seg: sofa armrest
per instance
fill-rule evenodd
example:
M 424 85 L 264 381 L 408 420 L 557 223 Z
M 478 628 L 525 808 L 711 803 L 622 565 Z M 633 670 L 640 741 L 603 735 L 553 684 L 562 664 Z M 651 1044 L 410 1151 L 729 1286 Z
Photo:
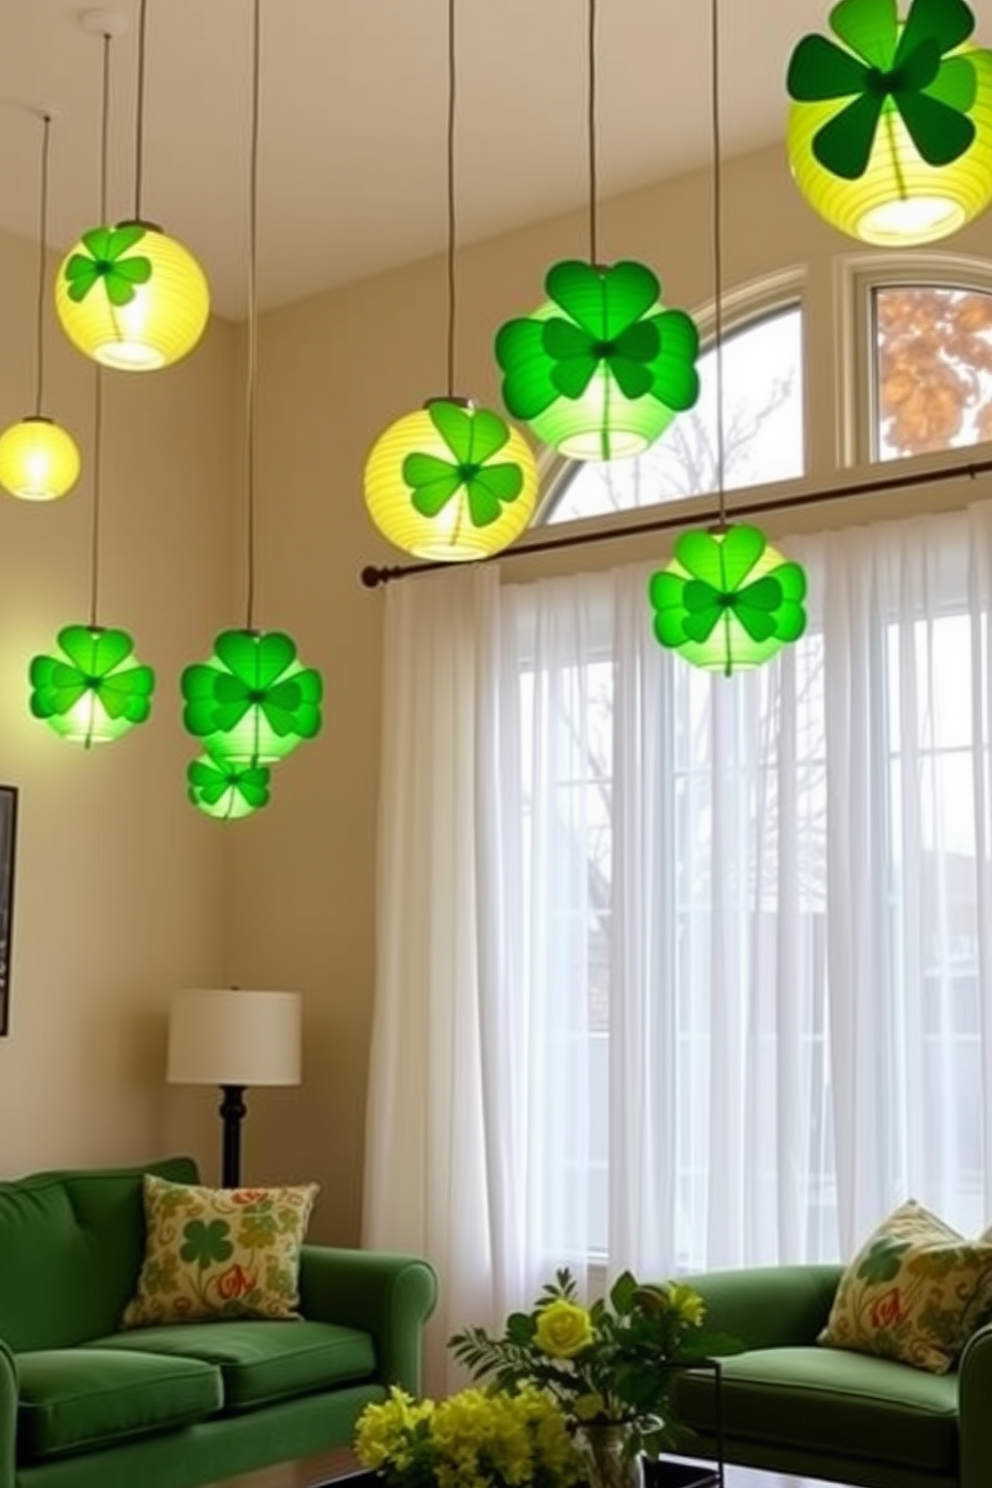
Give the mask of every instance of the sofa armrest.
M 960 1488 L 985 1488 L 992 1483 L 992 1438 L 988 1424 L 990 1404 L 992 1400 L 992 1323 L 978 1330 L 969 1340 L 962 1354 L 959 1367 Z
M 301 1311 L 306 1318 L 360 1328 L 373 1335 L 380 1379 L 386 1385 L 396 1384 L 415 1396 L 420 1392 L 423 1326 L 433 1310 L 437 1293 L 436 1275 L 430 1264 L 422 1258 L 401 1254 L 305 1244 L 301 1254 L 300 1281 Z
M 697 1288 L 706 1305 L 703 1329 L 729 1334 L 749 1349 L 811 1345 L 826 1322 L 844 1268 L 839 1264 L 796 1264 L 715 1271 L 678 1278 Z
M 0 1488 L 14 1488 L 16 1477 L 16 1449 L 17 1417 L 19 1397 L 19 1381 L 15 1355 L 4 1341 L 0 1338 Z

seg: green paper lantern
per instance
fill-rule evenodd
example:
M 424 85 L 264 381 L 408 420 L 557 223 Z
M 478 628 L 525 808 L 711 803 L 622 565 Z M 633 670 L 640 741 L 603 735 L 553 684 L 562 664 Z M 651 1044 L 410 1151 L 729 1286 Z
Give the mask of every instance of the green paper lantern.
M 187 770 L 188 798 L 201 812 L 215 819 L 228 820 L 242 819 L 267 805 L 270 797 L 270 770 L 264 766 L 241 766 L 218 758 L 208 753 L 190 763 Z
M 605 461 L 639 454 L 659 437 L 677 413 L 693 406 L 699 395 L 699 379 L 695 364 L 700 342 L 694 321 L 682 311 L 665 309 L 660 300 L 661 286 L 653 271 L 635 261 L 603 266 L 568 260 L 553 265 L 544 282 L 549 299 L 532 316 L 503 324 L 495 339 L 496 358 L 504 374 L 502 397 L 511 416 L 527 422 L 542 441 L 570 459 Z
M 320 731 L 321 722 L 322 679 L 317 671 L 301 666 L 293 639 L 280 632 L 263 633 L 247 629 L 222 632 L 214 642 L 214 655 L 208 663 L 190 665 L 182 674 L 181 687 L 185 705 L 182 721 L 189 733 L 202 740 L 209 755 L 225 763 L 251 767 L 277 762 Z
M 755 667 L 770 659 L 782 646 L 801 637 L 807 619 L 802 603 L 806 593 L 806 576 L 800 564 L 785 560 L 756 527 L 738 524 L 713 533 L 688 532 L 675 542 L 673 561 L 649 580 L 649 598 L 654 611 L 654 633 L 660 644 L 681 654 L 690 664 L 731 674 L 735 671 Z
M 817 34 L 803 37 L 791 55 L 786 87 L 793 101 L 786 135 L 791 169 L 801 192 L 826 221 L 854 238 L 874 245 L 899 247 L 935 241 L 958 230 L 984 210 L 992 199 L 992 52 L 966 44 L 974 26 L 974 16 L 963 0 L 913 0 L 904 21 L 899 20 L 895 0 L 843 0 L 830 11 L 830 25 L 840 44 Z
M 476 560 L 500 552 L 526 529 L 536 508 L 539 486 L 538 466 L 524 437 L 495 413 L 458 398 L 430 399 L 423 410 L 402 417 L 383 432 L 370 452 L 364 475 L 365 501 L 374 524 L 395 546 L 418 557 L 443 561 Z
M 126 631 L 91 625 L 72 625 L 61 630 L 56 638 L 64 656 L 38 655 L 31 660 L 29 674 L 32 690 L 29 701 L 32 714 L 49 725 L 58 736 L 85 748 L 116 740 L 149 717 L 155 680 L 152 668 L 135 663 L 132 638 Z

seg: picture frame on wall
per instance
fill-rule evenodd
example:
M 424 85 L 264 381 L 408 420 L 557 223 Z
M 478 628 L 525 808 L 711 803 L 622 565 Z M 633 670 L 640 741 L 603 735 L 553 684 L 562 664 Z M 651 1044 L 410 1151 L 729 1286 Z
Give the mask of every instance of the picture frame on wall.
M 9 1029 L 10 988 L 12 943 L 18 792 L 16 786 L 0 785 L 0 1036 L 7 1036 Z

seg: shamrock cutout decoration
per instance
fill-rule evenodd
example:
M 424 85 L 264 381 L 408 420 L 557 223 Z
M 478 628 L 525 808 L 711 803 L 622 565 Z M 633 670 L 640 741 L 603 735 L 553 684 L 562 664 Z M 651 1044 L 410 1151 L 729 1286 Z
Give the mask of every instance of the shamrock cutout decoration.
M 402 467 L 402 478 L 410 489 L 412 505 L 422 516 L 436 517 L 459 492 L 464 491 L 471 521 L 478 529 L 499 520 L 503 503 L 513 502 L 523 489 L 524 473 L 520 465 L 513 461 L 490 463 L 510 439 L 510 428 L 496 413 L 483 409 L 465 408 L 452 401 L 441 399 L 431 402 L 427 414 L 454 459 L 446 460 L 432 453 L 414 452 L 405 457 Z
M 209 753 L 191 762 L 187 770 L 188 794 L 190 801 L 206 814 L 214 818 L 237 819 L 246 816 L 268 804 L 270 797 L 270 770 L 263 766 L 242 767 L 215 757 Z
M 654 632 L 660 644 L 672 649 L 688 648 L 687 657 L 704 665 L 717 665 L 729 676 L 735 662 L 750 664 L 768 659 L 783 644 L 796 640 L 804 632 L 806 617 L 802 604 L 806 591 L 805 573 L 798 563 L 784 561 L 756 527 L 738 524 L 716 534 L 700 532 L 685 533 L 675 542 L 674 562 L 649 580 L 649 599 L 655 611 Z
M 700 388 L 694 361 L 698 353 L 698 334 L 692 319 L 683 312 L 659 308 L 660 283 L 650 269 L 633 261 L 603 267 L 567 260 L 551 267 L 544 286 L 552 304 L 559 312 L 510 321 L 499 329 L 495 345 L 497 359 L 504 372 L 503 398 L 511 414 L 526 421 L 537 417 L 560 398 L 580 399 L 598 371 L 604 370 L 626 400 L 633 400 L 650 395 L 672 410 L 681 411 L 694 405 Z
M 850 100 L 815 133 L 811 152 L 827 170 L 844 179 L 858 179 L 867 168 L 882 114 L 897 111 L 920 157 L 932 167 L 946 166 L 963 155 L 975 139 L 976 129 L 968 115 L 976 100 L 977 84 L 975 68 L 969 57 L 947 55 L 969 38 L 975 20 L 964 0 L 913 0 L 904 23 L 900 25 L 896 0 L 841 0 L 830 13 L 830 26 L 843 45 L 817 35 L 804 36 L 792 54 L 787 76 L 787 91 L 796 102 Z
M 60 631 L 56 639 L 67 660 L 57 656 L 42 655 L 32 658 L 29 674 L 33 690 L 28 703 L 34 716 L 45 721 L 56 720 L 72 711 L 88 692 L 93 694 L 110 720 L 121 724 L 120 733 L 130 726 L 144 722 L 149 717 L 155 680 L 153 669 L 143 665 L 124 665 L 133 655 L 133 641 L 125 631 L 86 625 L 72 625 Z M 84 740 L 87 746 L 93 741 L 91 729 Z
M 215 642 L 215 656 L 210 663 L 190 665 L 182 673 L 181 686 L 185 704 L 183 719 L 186 729 L 195 736 L 212 740 L 214 755 L 225 754 L 224 738 L 254 711 L 254 739 L 257 746 L 262 728 L 283 745 L 274 749 L 277 756 L 316 735 L 321 725 L 322 680 L 318 672 L 299 665 L 295 644 L 289 636 L 278 632 L 263 634 L 242 629 L 220 633 Z M 259 753 L 258 747 L 248 750 L 253 756 Z
M 82 302 L 98 282 L 102 282 L 110 303 L 118 308 L 127 305 L 135 298 L 135 285 L 147 283 L 152 273 L 152 260 L 142 255 L 123 257 L 126 253 L 146 236 L 147 228 L 137 222 L 115 228 L 99 227 L 83 234 L 81 241 L 89 252 L 72 254 L 65 267 L 64 274 L 70 300 Z

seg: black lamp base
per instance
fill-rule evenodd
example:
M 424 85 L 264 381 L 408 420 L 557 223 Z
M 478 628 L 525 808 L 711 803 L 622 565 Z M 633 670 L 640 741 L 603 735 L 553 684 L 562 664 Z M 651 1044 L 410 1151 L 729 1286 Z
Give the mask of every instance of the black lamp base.
M 221 1089 L 224 1096 L 218 1110 L 223 1122 L 222 1145 L 222 1187 L 235 1188 L 241 1185 L 241 1124 L 248 1111 L 244 1098 L 245 1085 L 222 1085 Z

